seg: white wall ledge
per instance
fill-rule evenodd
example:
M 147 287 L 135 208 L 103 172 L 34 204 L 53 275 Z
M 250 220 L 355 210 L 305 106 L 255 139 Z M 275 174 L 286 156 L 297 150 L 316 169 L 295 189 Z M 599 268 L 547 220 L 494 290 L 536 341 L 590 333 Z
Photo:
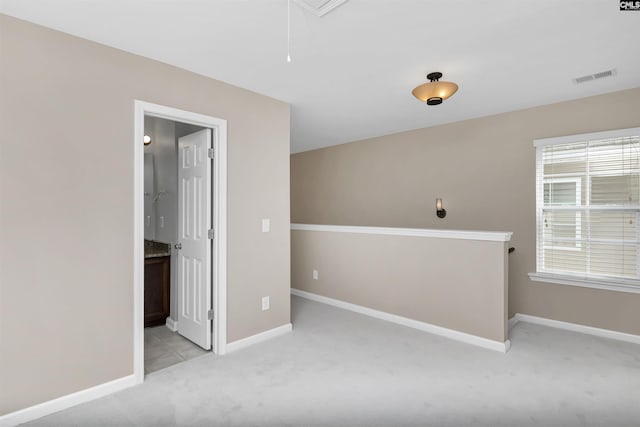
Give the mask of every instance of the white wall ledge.
M 333 232 L 384 235 L 423 237 L 457 239 L 506 242 L 511 240 L 513 232 L 476 231 L 466 230 L 419 229 L 409 228 L 383 227 L 346 226 L 332 225 L 306 224 L 294 224 L 291 224 L 291 230 Z

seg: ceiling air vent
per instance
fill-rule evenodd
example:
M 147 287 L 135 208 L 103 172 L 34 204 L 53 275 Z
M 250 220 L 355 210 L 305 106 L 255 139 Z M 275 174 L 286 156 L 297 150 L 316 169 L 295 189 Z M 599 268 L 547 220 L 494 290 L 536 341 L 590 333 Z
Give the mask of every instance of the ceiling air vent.
M 584 83 L 590 81 L 603 78 L 610 77 L 616 74 L 616 70 L 614 69 L 610 69 L 612 70 L 608 70 L 589 75 L 587 75 L 579 77 L 573 79 L 576 84 Z
M 333 10 L 347 1 L 348 0 L 293 0 L 305 9 L 316 15 L 320 17 L 323 16 Z

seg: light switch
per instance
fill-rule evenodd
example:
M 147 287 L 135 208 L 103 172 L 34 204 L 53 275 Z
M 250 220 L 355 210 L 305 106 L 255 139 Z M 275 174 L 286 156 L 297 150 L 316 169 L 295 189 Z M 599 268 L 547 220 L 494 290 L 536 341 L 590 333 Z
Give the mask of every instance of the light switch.
M 270 232 L 270 219 L 262 219 L 262 232 Z

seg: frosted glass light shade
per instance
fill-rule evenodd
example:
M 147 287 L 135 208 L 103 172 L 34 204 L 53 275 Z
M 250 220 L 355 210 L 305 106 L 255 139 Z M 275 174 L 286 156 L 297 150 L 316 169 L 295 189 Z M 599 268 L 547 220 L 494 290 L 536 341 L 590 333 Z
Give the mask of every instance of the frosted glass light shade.
M 417 99 L 430 105 L 436 105 L 450 97 L 458 90 L 458 85 L 452 82 L 438 81 L 433 81 L 421 85 L 413 89 L 412 93 Z

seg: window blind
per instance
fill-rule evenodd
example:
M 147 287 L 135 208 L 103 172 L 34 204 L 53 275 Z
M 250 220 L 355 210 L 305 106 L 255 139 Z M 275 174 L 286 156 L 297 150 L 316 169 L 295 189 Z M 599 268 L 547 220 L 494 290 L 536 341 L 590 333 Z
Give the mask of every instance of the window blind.
M 620 281 L 640 286 L 640 252 L 639 248 L 640 194 L 640 129 L 629 129 L 620 131 L 536 141 L 537 161 L 536 183 L 537 189 L 537 272 L 573 276 L 588 279 Z

